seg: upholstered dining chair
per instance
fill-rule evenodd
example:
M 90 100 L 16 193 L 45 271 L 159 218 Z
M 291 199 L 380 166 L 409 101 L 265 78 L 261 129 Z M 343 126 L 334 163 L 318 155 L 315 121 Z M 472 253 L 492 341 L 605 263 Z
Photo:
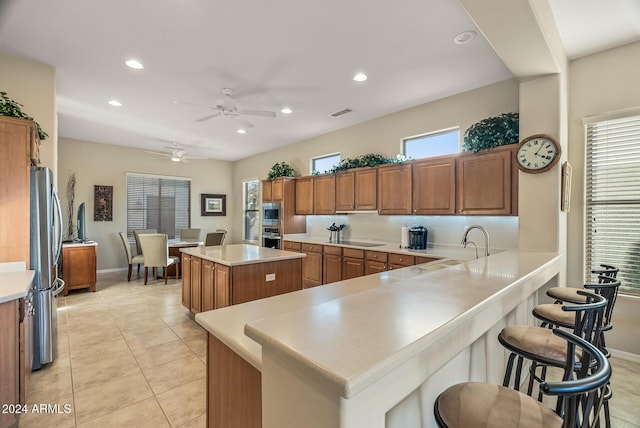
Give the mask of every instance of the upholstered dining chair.
M 181 229 L 180 232 L 180 240 L 185 241 L 198 241 L 200 238 L 201 229 L 199 228 L 191 228 L 189 229 Z
M 128 280 L 129 282 L 131 277 L 132 271 L 132 265 L 137 263 L 138 267 L 138 271 L 139 273 L 140 264 L 144 264 L 144 258 L 141 254 L 133 255 L 131 249 L 127 236 L 124 232 L 120 232 L 119 234 L 123 244 L 128 263 Z
M 207 233 L 205 240 L 205 246 L 215 246 L 222 245 L 226 234 L 226 232 L 225 232 L 215 231 L 217 232 L 213 232 Z
M 136 244 L 137 253 L 138 255 L 142 255 L 143 254 L 141 245 L 140 244 L 139 235 L 142 234 L 153 234 L 157 233 L 157 229 L 138 229 L 133 231 Z
M 223 236 L 220 245 L 223 245 L 226 238 L 227 233 L 228 233 L 227 229 L 216 229 L 216 232 L 222 232 L 223 234 Z
M 169 256 L 168 249 L 168 236 L 165 234 L 139 234 L 139 237 L 144 256 L 144 283 L 146 286 L 148 277 L 148 270 L 151 266 L 153 275 L 157 277 L 157 268 L 162 266 L 165 284 L 167 284 L 168 266 L 176 264 L 176 269 L 179 270 L 180 258 L 175 256 Z

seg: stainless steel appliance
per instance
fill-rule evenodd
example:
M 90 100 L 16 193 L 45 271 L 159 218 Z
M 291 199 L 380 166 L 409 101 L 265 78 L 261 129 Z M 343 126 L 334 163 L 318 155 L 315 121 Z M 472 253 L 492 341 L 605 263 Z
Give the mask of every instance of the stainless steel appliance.
M 39 369 L 42 365 L 53 361 L 57 352 L 57 308 L 56 297 L 64 288 L 64 282 L 55 276 L 55 266 L 60 256 L 62 245 L 62 219 L 60 202 L 52 181 L 52 172 L 49 168 L 31 167 L 30 221 L 30 268 L 35 271 L 33 290 L 35 311 L 34 318 L 34 350 L 33 369 Z
M 280 203 L 263 203 L 262 208 L 262 226 L 278 226 L 281 224 L 282 216 L 282 207 Z
M 282 244 L 281 227 L 264 226 L 262 232 L 262 246 L 267 248 L 282 249 Z
M 426 249 L 427 239 L 427 229 L 422 226 L 415 226 L 415 225 L 409 228 L 409 249 Z

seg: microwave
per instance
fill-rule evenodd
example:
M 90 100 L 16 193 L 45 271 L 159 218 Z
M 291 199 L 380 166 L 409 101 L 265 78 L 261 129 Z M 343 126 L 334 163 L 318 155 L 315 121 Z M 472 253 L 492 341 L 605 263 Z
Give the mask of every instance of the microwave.
M 264 203 L 262 207 L 262 224 L 266 226 L 275 225 L 281 225 L 282 208 L 280 203 Z

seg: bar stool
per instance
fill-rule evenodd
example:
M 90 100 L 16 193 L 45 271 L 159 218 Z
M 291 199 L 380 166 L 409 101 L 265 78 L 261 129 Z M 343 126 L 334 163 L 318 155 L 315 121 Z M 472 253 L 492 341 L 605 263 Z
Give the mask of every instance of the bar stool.
M 513 374 L 513 389 L 520 390 L 522 370 L 524 359 L 531 361 L 531 365 L 529 369 L 529 380 L 527 395 L 532 396 L 534 381 L 541 383 L 545 381 L 547 366 L 565 368 L 567 357 L 565 344 L 554 335 L 553 330 L 543 327 L 521 326 L 510 326 L 503 329 L 498 336 L 499 341 L 510 353 L 502 386 L 509 387 Z M 603 296 L 578 289 L 579 294 L 585 296 L 587 303 L 579 305 L 559 305 L 563 311 L 571 312 L 575 314 L 573 329 L 574 334 L 596 346 L 599 335 L 596 327 L 602 324 L 603 314 L 607 301 Z M 536 370 L 538 366 L 542 366 L 541 375 L 536 374 Z M 517 356 L 517 366 L 514 374 L 513 365 Z M 542 391 L 539 391 L 538 400 L 542 400 Z
M 545 395 L 558 396 L 558 407 L 554 411 L 538 401 L 522 393 L 504 386 L 473 382 L 463 383 L 451 386 L 438 396 L 434 404 L 434 415 L 438 426 L 451 428 L 458 427 L 470 428 L 491 427 L 518 427 L 522 428 L 537 427 L 576 427 L 582 421 L 588 422 L 580 426 L 591 427 L 597 424 L 597 418 L 602 402 L 602 391 L 611 376 L 611 368 L 606 358 L 596 347 L 580 337 L 559 329 L 547 330 L 553 332 L 554 338 L 566 343 L 564 354 L 568 357 L 565 361 L 563 381 L 557 382 L 543 382 L 540 386 Z M 580 364 L 576 364 L 575 355 L 580 355 Z
M 577 293 L 578 288 L 568 287 L 554 287 L 547 290 L 546 294 L 550 297 L 555 299 L 555 303 L 561 303 L 565 302 L 578 304 L 585 303 L 585 298 Z M 598 276 L 600 283 L 602 281 L 599 276 L 604 276 L 616 279 L 619 269 L 609 265 L 601 264 L 601 269 L 592 270 L 591 273 Z

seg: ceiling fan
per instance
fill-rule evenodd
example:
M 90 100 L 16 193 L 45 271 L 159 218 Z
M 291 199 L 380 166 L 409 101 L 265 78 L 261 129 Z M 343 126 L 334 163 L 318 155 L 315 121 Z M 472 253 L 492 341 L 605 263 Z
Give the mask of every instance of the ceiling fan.
M 155 154 L 161 157 L 155 159 L 169 159 L 174 162 L 181 162 L 188 163 L 190 159 L 206 159 L 202 157 L 198 157 L 190 156 L 186 155 L 186 150 L 177 143 L 173 142 L 171 146 L 163 146 L 168 149 L 171 149 L 171 153 L 160 152 L 152 151 L 145 151 L 148 153 Z
M 271 111 L 250 109 L 241 109 L 236 106 L 236 101 L 232 96 L 233 90 L 230 88 L 223 88 L 222 91 L 224 98 L 217 101 L 216 105 L 209 107 L 216 112 L 195 120 L 198 122 L 204 122 L 219 116 L 235 118 L 240 120 L 245 128 L 252 128 L 254 125 L 239 116 L 256 116 L 270 118 L 276 118 L 276 113 Z

